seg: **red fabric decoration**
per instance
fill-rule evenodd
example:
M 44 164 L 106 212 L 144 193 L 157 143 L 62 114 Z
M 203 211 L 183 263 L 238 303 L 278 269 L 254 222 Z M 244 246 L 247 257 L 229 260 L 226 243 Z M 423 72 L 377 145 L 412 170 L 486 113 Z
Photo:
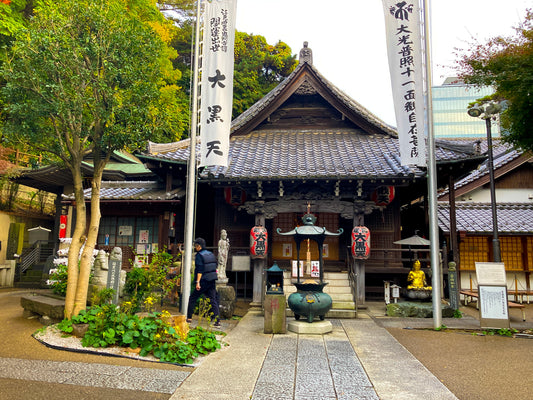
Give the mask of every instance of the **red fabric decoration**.
M 60 221 L 59 238 L 64 238 L 66 237 L 67 223 L 68 216 L 66 215 L 60 215 Z

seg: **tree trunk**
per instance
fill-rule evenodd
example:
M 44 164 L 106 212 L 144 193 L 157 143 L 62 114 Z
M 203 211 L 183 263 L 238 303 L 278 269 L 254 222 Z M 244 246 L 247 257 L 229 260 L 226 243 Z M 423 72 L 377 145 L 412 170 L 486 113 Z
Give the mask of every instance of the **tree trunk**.
M 81 258 L 79 278 L 77 282 L 75 305 L 72 315 L 76 315 L 82 310 L 86 308 L 90 275 L 91 271 L 94 248 L 96 244 L 101 216 L 100 209 L 100 193 L 103 171 L 109 157 L 103 160 L 96 155 L 100 151 L 94 150 L 94 170 L 91 188 L 91 200 L 90 207 L 91 211 L 87 239 Z
M 85 242 L 86 218 L 86 209 L 83 190 L 81 169 L 70 168 L 73 178 L 75 198 L 76 203 L 75 205 L 76 219 L 75 228 L 73 233 L 68 255 L 68 269 L 67 288 L 65 302 L 65 318 L 70 319 L 74 314 L 76 294 L 77 290 L 79 273 L 79 256 L 80 250 Z

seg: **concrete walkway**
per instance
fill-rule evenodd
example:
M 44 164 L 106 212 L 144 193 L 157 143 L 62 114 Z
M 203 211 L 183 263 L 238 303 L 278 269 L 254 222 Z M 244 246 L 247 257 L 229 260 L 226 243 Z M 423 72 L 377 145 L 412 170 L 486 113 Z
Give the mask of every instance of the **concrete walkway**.
M 170 399 L 249 399 L 256 400 L 277 399 L 312 400 L 327 399 L 457 399 L 454 395 L 384 329 L 368 317 L 355 320 L 330 320 L 334 327 L 333 332 L 326 335 L 299 335 L 292 333 L 273 335 L 263 333 L 263 316 L 258 312 L 250 310 L 234 329 L 226 336 L 229 346 L 205 359 L 173 394 Z M 416 387 L 411 384 L 418 381 Z

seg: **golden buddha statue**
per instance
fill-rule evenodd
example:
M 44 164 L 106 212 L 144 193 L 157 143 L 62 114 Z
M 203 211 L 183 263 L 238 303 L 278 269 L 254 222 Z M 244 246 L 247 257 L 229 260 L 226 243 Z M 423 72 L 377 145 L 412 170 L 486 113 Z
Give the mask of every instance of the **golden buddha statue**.
M 407 289 L 410 290 L 432 290 L 432 287 L 427 285 L 425 274 L 421 269 L 421 264 L 419 260 L 415 260 L 413 264 L 413 269 L 409 273 L 407 279 L 408 284 Z

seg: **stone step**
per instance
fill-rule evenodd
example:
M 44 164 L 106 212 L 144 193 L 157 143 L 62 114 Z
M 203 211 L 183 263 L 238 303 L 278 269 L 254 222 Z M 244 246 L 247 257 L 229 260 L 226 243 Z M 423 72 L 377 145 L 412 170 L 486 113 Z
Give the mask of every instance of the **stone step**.
M 30 269 L 24 272 L 23 277 L 37 277 L 41 278 L 41 277 L 43 273 L 42 271 Z
M 327 293 L 331 295 L 336 294 L 350 294 L 351 296 L 352 291 L 350 287 L 348 285 L 346 286 L 332 286 L 326 285 L 328 286 L 324 287 L 323 292 Z
M 357 312 L 356 312 L 354 307 L 354 309 L 334 309 L 333 308 L 326 314 L 326 318 L 333 318 L 348 319 L 357 318 Z
M 328 272 L 324 273 L 324 279 L 325 281 L 334 280 L 348 280 L 348 273 L 346 272 Z
M 331 318 L 350 319 L 357 318 L 357 312 L 353 309 L 332 309 L 327 312 L 326 316 L 326 320 L 327 318 Z M 291 318 L 294 317 L 294 313 L 288 307 L 286 311 L 286 316 Z M 315 320 L 319 320 L 318 316 Z
M 357 318 L 357 313 L 347 273 L 343 272 L 328 272 L 324 274 L 324 282 L 329 283 L 324 287 L 323 291 L 331 296 L 332 300 L 332 309 L 327 313 L 326 317 L 333 318 Z M 292 293 L 296 292 L 296 287 L 293 285 L 290 273 L 286 272 L 284 276 L 284 292 L 287 298 Z M 293 312 L 287 307 L 287 316 L 293 316 Z
M 348 302 L 353 301 L 353 297 L 351 293 L 346 294 L 342 294 L 328 293 L 334 302 Z
M 14 287 L 18 288 L 33 289 L 37 289 L 42 288 L 44 287 L 42 283 L 40 282 L 14 282 Z
M 355 310 L 355 303 L 352 301 L 333 301 L 332 304 L 332 309 L 344 309 Z

